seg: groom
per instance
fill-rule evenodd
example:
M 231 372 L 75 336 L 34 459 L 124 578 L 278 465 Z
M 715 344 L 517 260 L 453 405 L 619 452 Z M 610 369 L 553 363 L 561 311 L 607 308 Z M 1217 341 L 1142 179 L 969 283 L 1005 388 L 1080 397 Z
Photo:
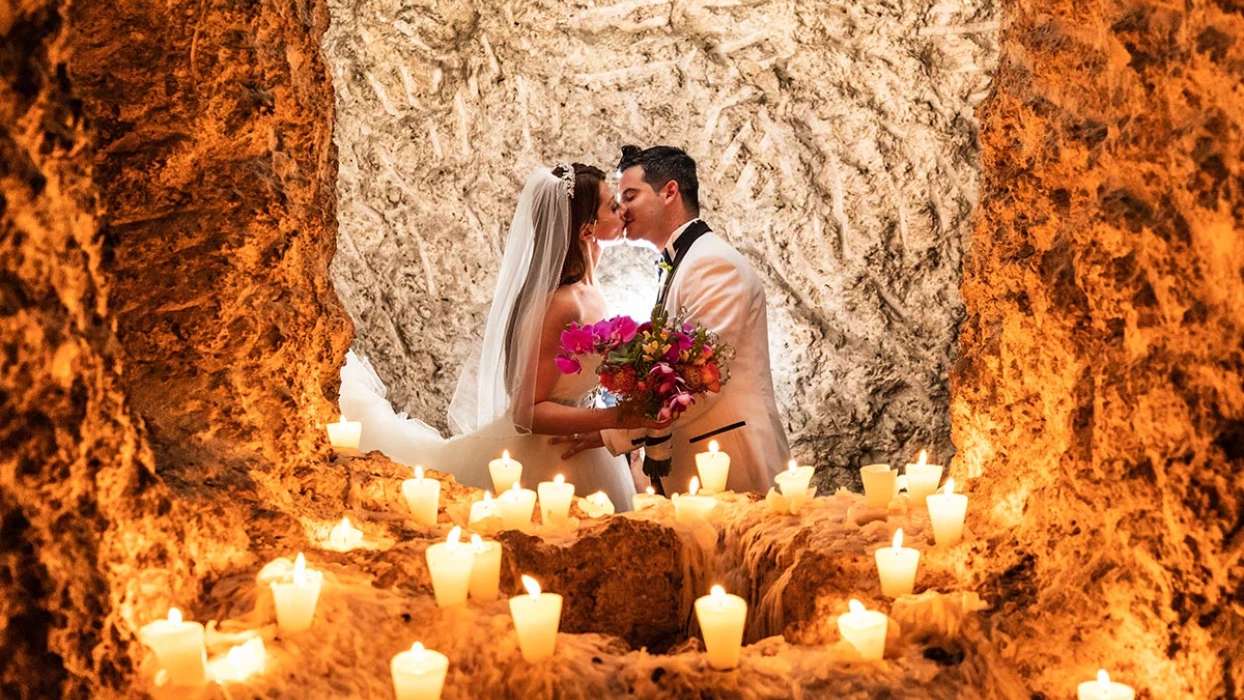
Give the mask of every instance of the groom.
M 749 261 L 700 219 L 696 162 L 680 148 L 656 146 L 646 149 L 625 145 L 620 163 L 619 210 L 627 240 L 646 243 L 662 253 L 665 270 L 657 302 L 673 316 L 681 311 L 688 323 L 704 325 L 736 350 L 729 368 L 729 379 L 720 392 L 703 395 L 673 424 L 671 472 L 663 481 L 669 491 L 684 491 L 696 471 L 694 454 L 706 451 L 712 439 L 732 458 L 727 488 L 737 492 L 766 492 L 789 458 L 788 444 L 776 406 L 769 360 L 766 299 L 762 283 Z M 600 438 L 613 454 L 618 455 L 644 445 L 645 431 L 603 430 Z

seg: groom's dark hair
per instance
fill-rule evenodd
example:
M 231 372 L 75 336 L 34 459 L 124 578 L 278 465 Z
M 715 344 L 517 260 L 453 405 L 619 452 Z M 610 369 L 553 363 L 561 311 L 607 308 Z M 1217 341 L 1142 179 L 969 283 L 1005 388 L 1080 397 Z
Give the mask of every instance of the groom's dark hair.
M 689 213 L 698 216 L 700 209 L 698 197 L 698 180 L 695 161 L 683 150 L 675 147 L 662 145 L 643 149 L 633 145 L 622 146 L 622 154 L 618 166 L 619 173 L 637 165 L 644 168 L 644 181 L 657 192 L 671 180 L 676 182 L 685 206 Z

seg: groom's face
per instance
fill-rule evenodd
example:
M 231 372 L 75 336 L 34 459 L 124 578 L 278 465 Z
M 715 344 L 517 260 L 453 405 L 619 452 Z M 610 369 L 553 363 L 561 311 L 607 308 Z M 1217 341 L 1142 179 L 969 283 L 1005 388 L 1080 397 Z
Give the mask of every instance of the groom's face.
M 619 183 L 619 214 L 623 223 L 625 236 L 628 240 L 654 243 L 662 236 L 661 225 L 664 210 L 662 197 L 644 180 L 644 170 L 642 166 L 633 166 L 622 173 Z

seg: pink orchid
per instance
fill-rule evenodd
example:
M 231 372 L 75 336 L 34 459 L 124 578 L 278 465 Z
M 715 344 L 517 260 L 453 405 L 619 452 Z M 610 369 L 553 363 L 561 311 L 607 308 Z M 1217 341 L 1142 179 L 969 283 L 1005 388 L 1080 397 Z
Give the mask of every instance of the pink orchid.
M 557 368 L 564 374 L 579 374 L 582 368 L 580 362 L 575 358 L 565 355 L 559 354 L 555 360 Z
M 571 323 L 561 335 L 562 347 L 565 351 L 573 355 L 589 353 L 595 350 L 593 334 L 591 327 L 581 327 L 576 323 Z

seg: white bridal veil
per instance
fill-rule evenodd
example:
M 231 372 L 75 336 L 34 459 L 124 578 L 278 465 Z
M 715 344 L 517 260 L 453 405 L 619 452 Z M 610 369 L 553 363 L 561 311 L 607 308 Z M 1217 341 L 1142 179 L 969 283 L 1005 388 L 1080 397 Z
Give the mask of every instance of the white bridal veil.
M 539 169 L 530 176 L 522 192 L 511 224 L 491 309 L 483 336 L 481 350 L 464 365 L 449 411 L 449 426 L 455 434 L 474 432 L 506 416 L 519 432 L 529 432 L 531 427 L 538 355 L 543 322 L 551 296 L 558 286 L 570 241 L 570 219 L 569 196 L 573 183 L 573 170 L 568 166 L 558 166 L 568 175 L 560 177 L 547 169 Z

